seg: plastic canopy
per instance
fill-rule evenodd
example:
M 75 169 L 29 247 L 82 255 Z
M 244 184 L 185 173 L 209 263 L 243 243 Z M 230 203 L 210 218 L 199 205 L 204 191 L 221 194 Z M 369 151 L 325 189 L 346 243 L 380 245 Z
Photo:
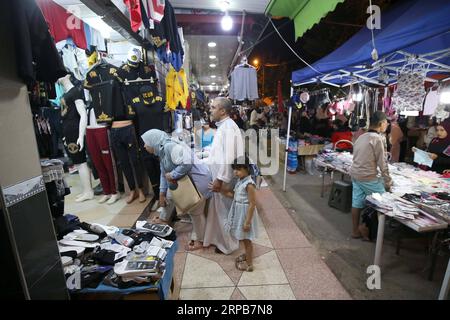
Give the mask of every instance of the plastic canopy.
M 388 83 L 393 80 L 392 76 L 397 74 L 398 69 L 403 67 L 407 64 L 412 65 L 422 64 L 426 66 L 428 74 L 450 72 L 450 0 L 407 0 L 397 4 L 389 11 L 381 14 L 381 29 L 374 31 L 376 48 L 380 57 L 378 61 L 372 60 L 371 53 L 373 49 L 371 35 L 371 31 L 366 26 L 334 52 L 323 58 L 312 65 L 319 73 L 308 67 L 293 72 L 292 81 L 294 85 L 310 83 L 319 81 L 331 84 L 344 84 L 357 78 L 361 81 L 366 81 L 378 84 Z M 382 80 L 381 72 L 386 76 L 383 82 Z
M 270 14 L 273 16 L 288 17 L 294 21 L 295 29 L 295 37 L 296 39 L 300 37 L 314 25 L 318 22 L 331 11 L 333 11 L 338 3 L 344 2 L 346 0 L 322 0 L 318 1 L 308 0 L 271 0 L 266 9 L 266 15 Z

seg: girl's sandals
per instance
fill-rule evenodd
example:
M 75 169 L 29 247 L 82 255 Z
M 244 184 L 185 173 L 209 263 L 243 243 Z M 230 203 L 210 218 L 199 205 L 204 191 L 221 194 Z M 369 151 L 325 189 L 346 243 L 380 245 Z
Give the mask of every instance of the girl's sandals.
M 235 262 L 237 263 L 241 262 L 246 261 L 246 255 L 244 254 L 239 255 L 237 258 L 236 256 Z
M 248 265 L 246 261 L 237 262 L 237 260 L 235 264 L 235 265 L 238 270 L 243 271 L 252 272 L 254 270 L 252 265 Z

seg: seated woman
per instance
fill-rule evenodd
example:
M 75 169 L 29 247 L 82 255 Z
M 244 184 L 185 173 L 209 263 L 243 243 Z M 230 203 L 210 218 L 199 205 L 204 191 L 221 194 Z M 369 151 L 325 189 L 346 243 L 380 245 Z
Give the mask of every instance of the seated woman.
M 160 160 L 161 175 L 160 178 L 160 194 L 159 201 L 160 205 L 163 209 L 160 214 L 159 218 L 153 220 L 154 223 L 169 223 L 172 217 L 175 205 L 171 199 L 171 194 L 169 188 L 172 185 L 176 185 L 176 181 L 187 175 L 191 177 L 198 190 L 203 196 L 202 203 L 194 208 L 189 214 L 192 220 L 193 230 L 191 237 L 191 241 L 187 249 L 190 251 L 202 248 L 206 223 L 206 215 L 205 211 L 207 198 L 212 197 L 207 185 L 212 181 L 210 173 L 206 165 L 198 164 L 194 163 L 192 150 L 184 143 L 175 138 L 171 138 L 168 134 L 160 130 L 153 129 L 146 132 L 141 136 L 145 144 L 145 148 L 147 152 L 157 155 Z
M 427 149 L 429 156 L 433 161 L 432 165 L 431 170 L 441 174 L 448 171 L 450 168 L 450 118 L 448 118 L 436 126 L 436 133 L 437 137 L 432 140 L 429 145 Z M 413 153 L 418 149 L 413 148 Z
M 331 136 L 331 140 L 335 149 L 345 151 L 351 151 L 353 147 L 351 143 L 345 142 L 340 142 L 337 146 L 336 144 L 337 142 L 342 140 L 346 140 L 350 142 L 352 141 L 353 135 L 350 129 L 346 126 L 344 124 L 341 120 L 334 120 L 333 125 L 334 131 Z

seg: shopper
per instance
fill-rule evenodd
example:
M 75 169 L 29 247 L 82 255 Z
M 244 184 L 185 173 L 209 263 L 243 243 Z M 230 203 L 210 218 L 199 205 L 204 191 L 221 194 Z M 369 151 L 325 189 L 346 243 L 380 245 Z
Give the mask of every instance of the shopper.
M 214 193 L 210 200 L 206 226 L 204 242 L 204 246 L 215 245 L 217 254 L 218 252 L 229 254 L 238 249 L 239 245 L 238 241 L 231 237 L 231 235 L 225 231 L 224 224 L 231 205 L 231 201 L 223 196 L 220 192 L 224 184 L 228 184 L 233 185 L 233 173 L 231 165 L 236 158 L 244 155 L 244 145 L 241 132 L 234 121 L 229 118 L 232 108 L 231 102 L 228 98 L 219 97 L 213 101 L 211 109 L 211 119 L 216 122 L 218 128 L 211 147 L 207 163 L 211 172 L 214 183 L 211 185 L 211 189 Z
M 397 163 L 401 160 L 400 159 L 401 144 L 404 138 L 403 132 L 396 120 L 394 120 L 390 123 L 388 133 L 388 140 L 390 147 L 390 152 L 391 156 L 390 161 L 392 163 Z
M 206 199 L 210 198 L 211 194 L 208 188 L 212 178 L 206 165 L 193 163 L 191 150 L 187 145 L 175 138 L 172 139 L 168 134 L 160 130 L 153 129 L 146 132 L 141 136 L 145 144 L 145 148 L 147 152 L 157 155 L 160 160 L 161 175 L 160 180 L 160 194 L 159 201 L 160 205 L 163 209 L 158 217 L 153 220 L 154 223 L 166 224 L 171 221 L 175 206 L 171 198 L 169 187 L 176 185 L 176 181 L 187 175 L 190 175 L 196 187 L 203 197 L 202 203 L 195 207 L 189 214 L 191 217 L 193 229 L 191 236 L 191 240 L 187 248 L 188 252 L 203 248 L 203 244 L 206 222 L 205 207 L 206 203 Z
M 437 121 L 435 117 L 430 117 L 429 122 L 428 121 L 429 128 L 425 137 L 424 138 L 425 148 L 428 148 L 431 142 L 437 135 L 436 136 L 436 131 Z
M 232 237 L 244 243 L 245 253 L 237 257 L 235 262 L 236 268 L 242 271 L 253 271 L 253 247 L 252 242 L 256 237 L 257 228 L 255 215 L 257 214 L 256 203 L 256 186 L 250 174 L 251 170 L 249 159 L 246 157 L 242 157 L 235 160 L 232 166 L 234 174 L 239 179 L 234 188 L 234 191 L 223 188 L 222 191 L 223 195 L 233 199 L 226 225 L 226 230 L 230 233 Z
M 200 121 L 202 122 L 201 137 L 201 147 L 202 149 L 207 148 L 211 146 L 214 138 L 215 133 L 215 129 L 212 129 L 209 122 L 203 119 Z
M 377 110 L 371 117 L 369 131 L 358 138 L 354 146 L 353 157 L 353 163 L 350 172 L 352 179 L 353 190 L 352 201 L 352 220 L 353 224 L 352 235 L 353 238 L 361 238 L 361 233 L 359 229 L 359 225 L 361 209 L 365 206 L 365 198 L 373 193 L 384 193 L 391 190 L 392 180 L 389 174 L 387 159 L 387 154 L 382 136 L 381 134 L 386 131 L 388 124 L 386 114 Z M 378 178 L 378 168 L 381 172 L 382 179 Z
M 351 151 L 353 146 L 350 142 L 352 141 L 352 133 L 349 127 L 344 125 L 344 123 L 340 120 L 338 119 L 333 122 L 333 128 L 334 130 L 331 136 L 331 140 L 334 148 L 339 150 L 346 151 Z M 340 141 L 343 141 L 338 144 L 337 145 L 335 144 Z M 344 141 L 349 141 L 347 142 L 342 142 Z
M 433 161 L 432 165 L 431 170 L 438 173 L 442 173 L 446 170 L 450 169 L 450 118 L 448 118 L 436 126 L 436 133 L 437 137 L 432 140 L 427 150 L 429 156 Z M 413 153 L 418 149 L 413 148 Z

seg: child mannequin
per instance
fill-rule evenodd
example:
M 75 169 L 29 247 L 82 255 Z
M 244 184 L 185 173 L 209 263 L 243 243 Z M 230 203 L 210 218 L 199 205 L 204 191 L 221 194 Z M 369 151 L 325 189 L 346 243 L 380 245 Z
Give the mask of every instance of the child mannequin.
M 256 237 L 257 228 L 255 215 L 257 214 L 256 205 L 256 186 L 250 175 L 251 169 L 249 161 L 247 157 L 243 157 L 235 160 L 232 166 L 235 176 L 240 178 L 233 191 L 229 190 L 222 190 L 223 195 L 234 199 L 230 209 L 227 222 L 225 228 L 235 239 L 243 241 L 245 248 L 245 253 L 236 258 L 235 263 L 237 269 L 243 271 L 253 272 L 253 247 L 252 242 Z
M 87 118 L 86 107 L 83 99 L 84 95 L 82 87 L 73 85 L 77 80 L 70 74 L 57 81 L 63 86 L 65 93 L 61 100 L 62 110 L 63 127 L 64 141 L 68 155 L 76 166 L 77 164 L 83 192 L 76 197 L 76 202 L 81 202 L 86 200 L 90 200 L 94 198 L 94 193 L 91 184 L 91 172 L 86 162 L 86 157 L 84 149 L 84 140 L 87 123 Z

